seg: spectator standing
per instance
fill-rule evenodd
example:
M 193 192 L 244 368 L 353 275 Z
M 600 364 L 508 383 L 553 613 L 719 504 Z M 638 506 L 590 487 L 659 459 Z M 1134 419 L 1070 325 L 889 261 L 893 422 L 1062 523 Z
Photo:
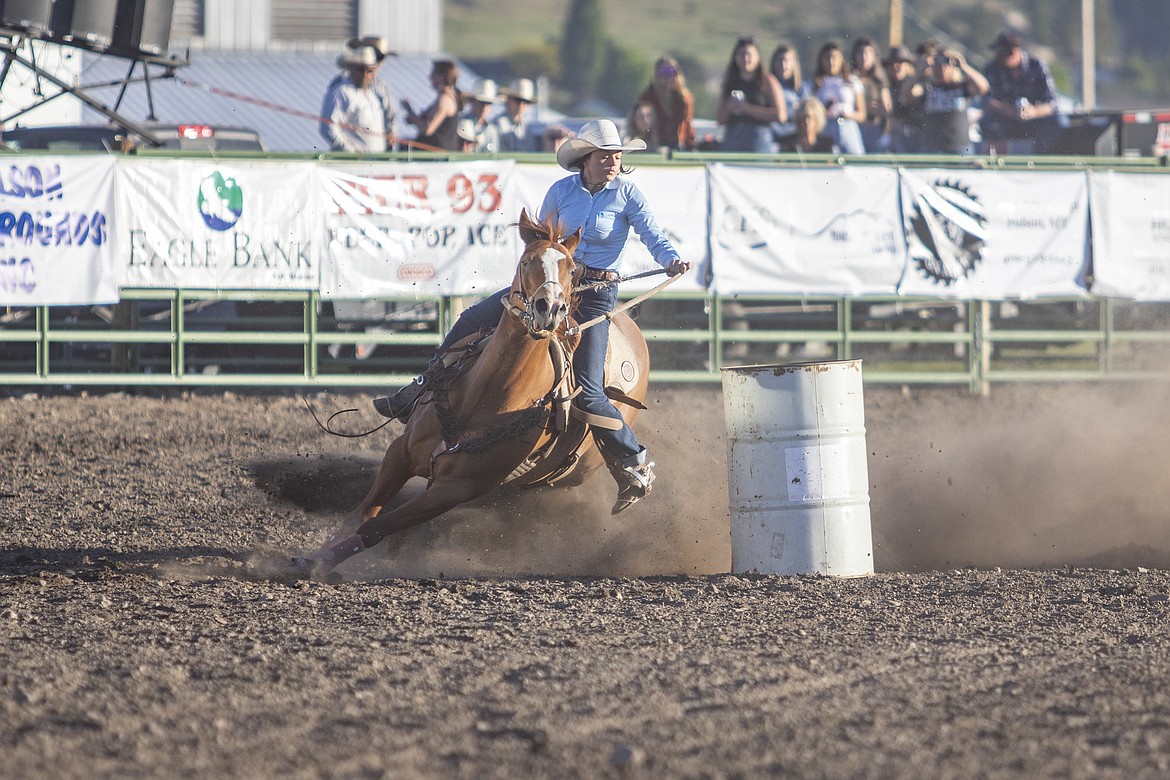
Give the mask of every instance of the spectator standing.
M 692 150 L 695 142 L 694 124 L 694 99 L 676 60 L 663 54 L 656 62 L 654 74 L 649 84 L 637 97 L 626 122 L 627 129 L 633 126 L 634 113 L 642 104 L 648 104 L 652 107 L 653 121 L 652 132 L 647 136 L 637 136 L 653 147 L 665 147 L 678 150 Z
M 722 82 L 720 102 L 717 111 L 717 122 L 726 128 L 721 147 L 722 151 L 739 152 L 772 153 L 776 150 L 771 125 L 788 121 L 782 92 L 776 78 L 764 68 L 759 49 L 753 37 L 743 37 L 737 40 Z
M 920 152 L 972 155 L 975 151 L 971 138 L 971 123 L 969 113 L 974 99 L 988 93 L 988 81 L 979 71 L 969 65 L 959 51 L 950 49 L 943 49 L 934 55 L 931 66 L 918 83 L 910 88 L 911 95 L 923 99 Z
M 569 128 L 561 124 L 553 124 L 547 126 L 542 134 L 542 151 L 554 153 L 558 152 L 561 146 L 573 135 Z
M 478 135 L 476 131 L 475 122 L 469 117 L 461 117 L 458 121 L 456 129 L 456 136 L 461 145 L 460 151 L 464 153 L 473 153 L 477 152 Z
M 396 115 L 393 96 L 385 82 L 376 78 L 376 74 L 386 56 L 391 56 L 382 38 L 351 39 L 337 63 L 344 72 L 335 77 L 326 89 L 320 115 L 328 121 L 320 124 L 320 134 L 334 152 L 377 153 L 386 152 L 396 129 Z
M 810 97 L 802 101 L 794 116 L 795 133 L 782 140 L 780 144 L 780 152 L 785 153 L 835 154 L 839 151 L 833 140 L 823 133 L 827 120 L 825 107 L 816 97 Z
M 866 117 L 863 89 L 860 82 L 851 72 L 850 67 L 839 44 L 835 42 L 829 42 L 823 45 L 818 55 L 814 84 L 814 95 L 825 105 L 828 121 L 825 132 L 845 154 L 860 155 L 866 152 L 859 125 Z
M 642 141 L 649 147 L 656 145 L 655 130 L 655 110 L 653 104 L 648 101 L 640 101 L 632 108 L 623 128 L 623 140 L 627 144 L 634 140 Z
M 1000 33 L 990 46 L 996 54 L 984 71 L 990 89 L 983 102 L 982 133 L 984 142 L 992 153 L 1046 153 L 1062 124 L 1056 104 L 1056 92 L 1048 65 L 1024 51 L 1020 35 L 1010 31 Z
M 495 153 L 499 151 L 499 132 L 491 117 L 492 110 L 500 101 L 497 84 L 493 79 L 481 79 L 474 84 L 473 92 L 463 94 L 466 106 L 463 116 L 473 121 L 477 138 L 475 151 L 482 153 Z
M 407 113 L 407 120 L 417 128 L 416 143 L 443 150 L 458 151 L 462 150 L 462 143 L 457 136 L 457 127 L 462 106 L 462 97 L 455 87 L 458 77 L 458 69 L 454 62 L 447 60 L 434 60 L 430 76 L 431 87 L 436 91 L 436 99 L 420 113 L 415 113 L 408 101 L 402 101 L 402 105 Z
M 873 39 L 862 37 L 855 42 L 851 52 L 852 69 L 862 86 L 865 108 L 865 119 L 859 124 L 866 153 L 880 153 L 889 151 L 890 144 L 889 131 L 889 120 L 892 109 L 892 99 L 888 80 L 885 71 L 881 66 L 878 48 Z
M 916 73 L 920 75 L 926 72 L 931 65 L 933 58 L 940 48 L 938 42 L 933 39 L 928 38 L 918 45 L 915 50 L 916 58 Z
M 808 84 L 802 81 L 801 71 L 798 54 L 790 44 L 781 44 L 773 52 L 770 61 L 770 71 L 780 85 L 785 106 L 786 121 L 775 123 L 773 130 L 777 141 L 782 142 L 784 138 L 796 132 L 795 115 L 804 99 L 808 97 L 810 92 Z
M 505 112 L 494 120 L 499 133 L 501 153 L 540 151 L 541 138 L 532 132 L 532 124 L 529 114 L 532 105 L 536 103 L 535 86 L 531 79 L 519 79 L 513 81 L 508 88 L 500 91 L 505 98 Z
M 915 56 L 906 46 L 900 45 L 892 48 L 884 62 L 889 80 L 892 105 L 890 116 L 890 150 L 896 154 L 914 153 L 918 152 L 918 140 L 923 100 L 922 94 L 915 96 L 911 91 L 919 82 Z

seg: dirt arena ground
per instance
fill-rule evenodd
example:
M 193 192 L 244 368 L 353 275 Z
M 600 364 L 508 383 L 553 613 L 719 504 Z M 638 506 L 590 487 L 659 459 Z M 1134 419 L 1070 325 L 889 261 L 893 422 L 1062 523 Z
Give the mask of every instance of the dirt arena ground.
M 839 778 L 1163 777 L 1170 773 L 1170 478 L 1170 387 L 1142 386 L 995 387 L 986 400 L 952 389 L 865 388 L 876 576 L 856 579 L 730 575 L 725 444 L 719 388 L 656 388 L 640 427 L 660 469 L 655 495 L 615 520 L 607 514 L 614 487 L 604 475 L 580 489 L 502 497 L 458 510 L 346 564 L 337 584 L 281 582 L 268 576 L 282 556 L 312 549 L 362 494 L 392 430 L 348 441 L 319 433 L 297 396 L 239 394 L 28 396 L 9 390 L 0 411 L 0 778 L 822 777 Z M 367 405 L 364 397 L 322 393 L 311 400 L 323 411 Z M 355 430 L 376 420 L 364 411 L 350 422 Z

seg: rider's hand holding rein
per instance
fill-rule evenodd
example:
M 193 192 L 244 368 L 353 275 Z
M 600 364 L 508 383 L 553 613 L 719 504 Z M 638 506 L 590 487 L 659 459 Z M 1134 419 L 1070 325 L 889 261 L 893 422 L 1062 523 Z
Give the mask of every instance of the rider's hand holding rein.
M 676 257 L 666 269 L 667 275 L 672 277 L 683 274 L 690 270 L 692 264 Z

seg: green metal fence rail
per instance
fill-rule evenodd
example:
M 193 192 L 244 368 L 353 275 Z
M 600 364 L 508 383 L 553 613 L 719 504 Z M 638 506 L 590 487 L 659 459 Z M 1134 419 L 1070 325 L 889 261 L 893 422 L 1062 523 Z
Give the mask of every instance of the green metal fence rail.
M 1019 302 L 959 301 L 936 299 L 757 296 L 719 296 L 697 292 L 660 295 L 634 310 L 651 347 L 654 382 L 716 382 L 721 366 L 861 358 L 868 383 L 951 384 L 986 393 L 993 383 L 1025 381 L 1124 380 L 1170 380 L 1170 305 L 1087 298 Z M 342 316 L 315 292 L 283 292 L 125 289 L 120 304 L 107 307 L 40 307 L 0 309 L 0 385 L 36 387 L 88 386 L 385 387 L 408 381 L 422 366 L 467 300 L 454 298 L 380 298 L 365 302 L 365 314 Z

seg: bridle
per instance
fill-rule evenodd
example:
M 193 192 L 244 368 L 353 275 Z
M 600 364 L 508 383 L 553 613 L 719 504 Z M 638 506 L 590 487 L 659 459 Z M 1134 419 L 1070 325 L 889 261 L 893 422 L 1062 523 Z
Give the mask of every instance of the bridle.
M 549 338 L 565 320 L 571 307 L 571 295 L 575 290 L 567 292 L 559 281 L 547 279 L 530 294 L 523 291 L 523 275 L 520 276 L 520 288 L 511 290 L 502 300 L 503 307 L 524 325 L 526 331 L 531 338 L 540 340 Z M 535 323 L 536 313 L 534 308 L 536 301 L 542 299 L 542 292 L 546 298 L 561 299 L 565 300 L 565 314 L 558 319 L 556 325 L 551 329 L 541 329 Z M 517 306 L 511 299 L 518 298 L 522 306 Z M 583 266 L 574 261 L 578 270 Z M 578 277 L 578 271 L 574 271 L 574 278 Z M 550 246 L 561 248 L 557 243 Z

